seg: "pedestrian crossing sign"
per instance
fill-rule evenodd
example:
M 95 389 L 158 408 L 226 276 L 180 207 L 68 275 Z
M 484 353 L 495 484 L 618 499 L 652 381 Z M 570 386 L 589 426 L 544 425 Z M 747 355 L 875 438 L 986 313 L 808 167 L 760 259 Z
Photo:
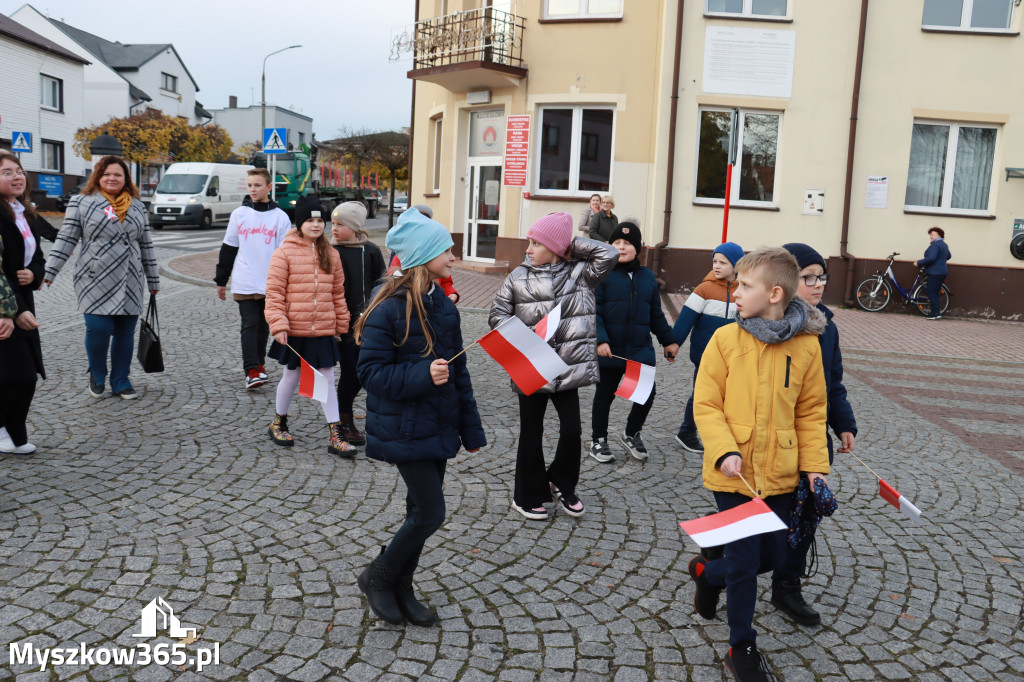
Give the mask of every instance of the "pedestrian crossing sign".
M 263 140 L 263 153 L 268 154 L 284 154 L 287 150 L 287 128 L 265 128 Z
M 11 151 L 22 153 L 20 152 L 31 153 L 32 151 L 32 133 L 12 131 L 11 136 L 12 142 Z

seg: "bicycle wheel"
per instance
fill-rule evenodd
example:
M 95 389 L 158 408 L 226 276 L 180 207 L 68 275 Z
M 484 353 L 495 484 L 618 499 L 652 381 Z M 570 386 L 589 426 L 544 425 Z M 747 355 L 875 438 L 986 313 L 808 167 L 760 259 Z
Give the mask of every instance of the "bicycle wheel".
M 880 276 L 874 276 L 865 279 L 859 283 L 855 291 L 855 300 L 857 305 L 864 310 L 870 312 L 879 312 L 887 306 L 891 299 L 891 289 L 888 283 Z
M 923 315 L 927 316 L 930 312 L 931 307 L 928 298 L 926 285 L 923 283 L 915 287 L 911 295 L 911 302 L 919 311 Z M 944 314 L 948 308 L 950 299 L 949 292 L 945 284 L 942 284 L 939 294 L 940 314 Z

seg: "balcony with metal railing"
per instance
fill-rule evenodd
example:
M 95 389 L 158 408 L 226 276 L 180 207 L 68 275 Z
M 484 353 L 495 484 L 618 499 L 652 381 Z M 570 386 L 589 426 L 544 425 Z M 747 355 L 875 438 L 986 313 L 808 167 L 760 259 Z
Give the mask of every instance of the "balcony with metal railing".
M 435 83 L 453 92 L 464 92 L 477 89 L 497 89 L 517 86 L 527 74 L 522 57 L 522 46 L 526 19 L 515 14 L 513 5 L 510 12 L 491 7 L 459 12 L 423 20 L 397 32 L 392 37 L 391 60 L 396 61 L 411 54 L 413 65 L 407 74 L 409 78 Z

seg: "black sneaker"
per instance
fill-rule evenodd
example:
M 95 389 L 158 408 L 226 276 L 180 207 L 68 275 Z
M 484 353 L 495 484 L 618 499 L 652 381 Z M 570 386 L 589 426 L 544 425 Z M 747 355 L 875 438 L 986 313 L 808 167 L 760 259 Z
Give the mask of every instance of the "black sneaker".
M 105 390 L 103 383 L 96 383 L 90 371 L 89 376 L 89 392 L 92 397 L 97 398 L 102 398 Z
M 119 397 L 125 400 L 135 400 L 138 396 L 137 391 L 133 388 L 129 387 L 129 388 L 123 390 L 112 394 L 117 397 Z
M 689 573 L 695 584 L 694 603 L 695 608 L 699 615 L 708 620 L 715 619 L 717 607 L 722 589 L 709 585 L 704 575 L 707 561 L 702 556 L 696 556 L 690 562 L 688 568 Z
M 703 455 L 704 447 L 700 438 L 697 432 L 681 432 L 676 435 L 676 441 L 687 451 Z
M 589 455 L 597 461 L 603 463 L 611 462 L 615 460 L 615 456 L 611 452 L 606 438 L 601 438 L 596 440 L 592 441 L 589 451 Z
M 648 452 L 641 437 L 640 432 L 638 432 L 633 436 L 629 436 L 624 432 L 620 438 L 631 456 L 640 461 L 644 461 L 648 459 Z
M 767 660 L 758 650 L 755 642 L 742 642 L 730 648 L 725 659 L 725 663 L 737 682 L 774 682 L 776 678 L 771 671 Z
M 799 579 L 791 580 L 775 580 L 772 584 L 772 590 L 771 603 L 791 619 L 801 625 L 814 626 L 821 624 L 821 616 L 804 599 L 801 589 L 801 583 Z

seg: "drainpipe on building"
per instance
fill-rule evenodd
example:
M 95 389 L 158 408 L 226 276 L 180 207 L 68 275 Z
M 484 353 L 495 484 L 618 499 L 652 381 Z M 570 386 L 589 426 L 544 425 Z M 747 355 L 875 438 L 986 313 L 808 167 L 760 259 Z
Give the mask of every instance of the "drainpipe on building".
M 669 242 L 673 194 L 675 147 L 678 104 L 678 96 L 681 62 L 681 41 L 685 0 L 678 0 L 674 47 L 672 87 L 671 93 L 666 186 L 663 232 L 662 240 L 653 247 L 652 269 L 660 288 L 664 290 L 666 284 L 661 275 L 661 258 L 662 252 Z
M 413 151 L 415 124 L 416 88 L 417 83 L 416 79 L 412 79 L 412 90 L 410 114 L 408 163 L 407 180 L 407 206 L 413 206 L 412 193 L 413 165 Z M 414 26 L 419 20 L 420 0 L 416 0 L 414 11 Z M 390 202 L 389 204 L 389 216 L 390 214 Z
M 847 267 L 844 303 L 849 306 L 854 305 L 853 295 L 854 273 L 856 257 L 847 250 L 848 242 L 855 146 L 859 105 L 859 95 L 861 82 L 868 7 L 869 0 L 862 0 L 859 27 L 856 63 L 851 105 L 850 123 L 844 196 L 844 203 L 840 247 L 840 256 L 848 261 Z

